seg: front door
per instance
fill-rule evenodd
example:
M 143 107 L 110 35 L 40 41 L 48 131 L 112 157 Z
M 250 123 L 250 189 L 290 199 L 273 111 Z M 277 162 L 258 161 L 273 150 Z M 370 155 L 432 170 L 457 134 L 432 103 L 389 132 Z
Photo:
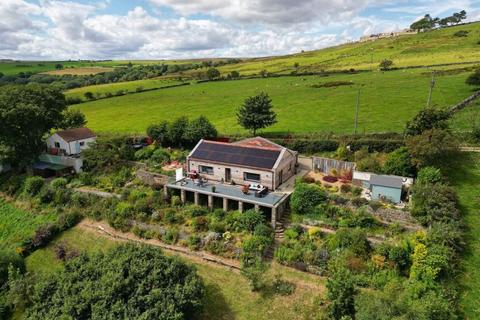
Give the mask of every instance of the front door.
M 279 185 L 283 183 L 283 171 L 282 169 L 279 173 Z
M 229 168 L 225 168 L 225 182 L 230 182 L 231 180 L 231 169 Z

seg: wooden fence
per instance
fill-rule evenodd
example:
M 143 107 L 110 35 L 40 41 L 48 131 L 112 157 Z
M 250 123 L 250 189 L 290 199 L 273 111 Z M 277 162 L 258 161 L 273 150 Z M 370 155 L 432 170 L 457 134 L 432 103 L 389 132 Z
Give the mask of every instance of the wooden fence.
M 354 162 L 350 162 L 342 161 L 334 159 L 318 157 L 313 157 L 313 166 L 314 170 L 317 170 L 323 173 L 329 174 L 333 168 L 334 169 L 339 173 L 342 171 L 353 171 L 355 168 L 355 164 Z

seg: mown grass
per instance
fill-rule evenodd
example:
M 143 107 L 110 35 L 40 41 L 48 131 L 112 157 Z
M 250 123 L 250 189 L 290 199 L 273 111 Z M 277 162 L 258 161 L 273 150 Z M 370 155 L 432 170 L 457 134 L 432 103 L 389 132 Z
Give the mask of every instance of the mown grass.
M 75 106 L 86 114 L 89 127 L 96 131 L 143 133 L 149 124 L 163 120 L 169 120 L 185 115 L 192 118 L 204 115 L 212 121 L 220 132 L 229 134 L 246 132 L 236 123 L 236 110 L 247 97 L 263 91 L 267 92 L 273 100 L 274 110 L 277 114 L 278 123 L 264 131 L 267 132 L 294 132 L 298 133 L 319 132 L 352 133 L 354 125 L 355 106 L 358 90 L 361 90 L 359 118 L 359 132 L 402 131 L 406 122 L 426 105 L 431 77 L 429 68 L 383 72 L 367 72 L 355 74 L 339 74 L 326 77 L 314 76 L 247 79 L 243 80 L 211 82 L 129 95 L 85 103 Z M 454 104 L 472 94 L 472 88 L 465 84 L 466 77 L 472 72 L 461 71 L 442 74 L 436 77 L 436 84 L 433 94 L 432 104 L 441 107 L 446 107 Z M 313 88 L 312 85 L 333 81 L 351 81 L 354 85 L 323 88 Z
M 51 213 L 49 214 L 35 214 L 26 210 L 18 209 L 0 197 L 0 248 L 5 249 L 15 249 L 20 246 L 23 240 L 33 235 L 37 227 L 46 223 L 55 221 L 56 215 Z
M 467 249 L 463 256 L 462 267 L 462 273 L 458 281 L 462 288 L 460 299 L 461 306 L 467 319 L 477 319 L 480 314 L 480 306 L 478 303 L 480 295 L 480 194 L 480 153 L 463 153 L 461 157 L 450 163 L 448 167 L 444 169 L 448 177 L 450 182 L 455 188 L 458 194 L 459 198 L 462 215 L 467 228 L 466 239 Z
M 324 280 L 318 277 L 306 274 L 277 265 L 273 267 L 270 273 L 281 273 L 284 278 L 297 283 L 297 288 L 292 296 L 264 295 L 257 293 L 252 293 L 245 279 L 238 273 L 223 267 L 197 260 L 181 257 L 185 262 L 194 264 L 205 283 L 207 291 L 204 303 L 204 309 L 197 319 L 288 319 L 312 319 L 319 315 L 319 300 L 324 294 L 323 290 Z M 107 250 L 120 243 L 112 241 L 101 235 L 75 227 L 65 232 L 46 248 L 38 250 L 27 258 L 27 267 L 29 271 L 45 276 L 62 269 L 62 263 L 55 258 L 53 249 L 56 243 L 62 242 L 81 251 L 94 252 L 101 250 Z M 21 314 L 17 314 L 15 319 L 22 319 Z
M 146 80 L 142 80 L 122 82 L 112 83 L 99 85 L 95 85 L 72 89 L 65 92 L 65 96 L 68 98 L 70 97 L 81 98 L 82 100 L 86 100 L 84 96 L 86 92 L 90 92 L 99 95 L 105 95 L 105 93 L 110 93 L 114 94 L 121 90 L 125 92 L 135 92 L 140 89 L 143 90 L 147 89 L 160 88 L 182 83 L 180 81 L 168 79 L 148 79 Z

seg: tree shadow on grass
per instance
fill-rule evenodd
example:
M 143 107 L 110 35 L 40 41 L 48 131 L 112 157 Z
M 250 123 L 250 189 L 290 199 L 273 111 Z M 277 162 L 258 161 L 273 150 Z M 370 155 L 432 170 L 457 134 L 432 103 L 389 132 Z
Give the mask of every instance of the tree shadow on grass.
M 226 320 L 232 320 L 236 318 L 233 312 L 225 298 L 220 288 L 217 284 L 205 284 L 206 292 L 203 302 L 204 307 L 202 312 L 195 318 L 199 320 L 221 319 Z

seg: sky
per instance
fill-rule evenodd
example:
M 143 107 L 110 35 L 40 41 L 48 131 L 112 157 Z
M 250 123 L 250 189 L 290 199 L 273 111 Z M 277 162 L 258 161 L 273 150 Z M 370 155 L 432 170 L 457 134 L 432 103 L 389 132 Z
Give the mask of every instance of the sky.
M 468 21 L 480 20 L 480 0 L 253 0 L 104 0 L 100 1 L 82 0 L 0 0 L 0 59 L 35 60 L 120 59 L 176 59 L 222 57 L 247 57 L 281 55 L 322 48 L 356 40 L 363 35 L 401 30 L 427 13 L 437 17 L 444 17 L 463 9 L 467 11 Z

